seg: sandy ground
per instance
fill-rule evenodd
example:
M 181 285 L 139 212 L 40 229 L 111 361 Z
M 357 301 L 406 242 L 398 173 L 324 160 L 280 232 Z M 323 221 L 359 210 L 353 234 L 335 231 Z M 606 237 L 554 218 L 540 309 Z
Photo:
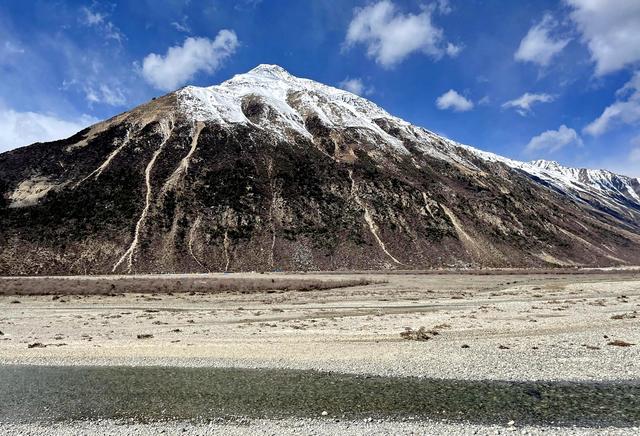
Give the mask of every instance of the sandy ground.
M 330 275 L 334 278 L 367 277 L 384 283 L 340 289 L 309 291 L 284 291 L 165 294 L 142 293 L 111 296 L 0 296 L 0 363 L 61 364 L 65 365 L 88 364 L 279 367 L 386 375 L 476 379 L 537 380 L 636 380 L 640 378 L 640 274 L 614 272 L 580 275 L 428 275 L 420 274 Z M 429 341 L 402 340 L 400 333 L 408 327 L 415 329 L 425 326 Z M 616 340 L 635 345 L 626 346 L 608 345 Z

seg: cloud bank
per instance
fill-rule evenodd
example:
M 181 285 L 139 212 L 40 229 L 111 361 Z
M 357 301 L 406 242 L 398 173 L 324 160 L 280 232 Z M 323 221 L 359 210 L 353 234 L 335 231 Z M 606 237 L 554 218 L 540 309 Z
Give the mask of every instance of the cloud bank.
M 610 130 L 613 126 L 623 124 L 634 125 L 640 123 L 640 70 L 633 75 L 632 79 L 616 92 L 617 98 L 615 102 L 604 109 L 600 116 L 585 127 L 584 131 L 593 136 L 599 136 Z
M 383 67 L 392 68 L 414 53 L 423 53 L 438 58 L 447 53 L 453 56 L 458 54 L 461 47 L 452 44 L 448 45 L 444 43 L 442 30 L 434 25 L 432 21 L 432 14 L 433 8 L 423 8 L 419 14 L 404 14 L 399 11 L 395 4 L 388 0 L 383 0 L 365 7 L 356 9 L 352 20 L 349 25 L 345 41 L 345 47 L 350 48 L 360 43 L 367 47 L 367 55 Z
M 165 91 L 171 91 L 186 83 L 201 71 L 211 74 L 220 68 L 221 64 L 235 52 L 239 45 L 238 38 L 234 31 L 225 29 L 220 31 L 213 40 L 201 37 L 196 38 L 192 37 L 187 38 L 182 45 L 170 47 L 165 55 L 161 55 L 153 53 L 144 58 L 142 66 L 142 75 L 147 82 L 157 89 Z
M 43 142 L 61 139 L 71 136 L 89 125 L 96 123 L 98 120 L 92 117 L 85 115 L 78 120 L 74 121 L 66 120 L 52 115 L 33 112 L 20 112 L 10 109 L 0 107 L 0 152 L 6 151 L 21 146 L 27 145 L 36 142 Z
M 455 90 L 451 89 L 439 97 L 438 97 L 436 101 L 436 105 L 439 109 L 443 110 L 450 109 L 454 111 L 461 112 L 467 111 L 471 110 L 474 106 L 473 102 L 458 93 Z
M 541 22 L 532 27 L 521 41 L 519 46 L 513 57 L 518 61 L 531 62 L 543 66 L 547 66 L 553 58 L 563 50 L 570 40 L 554 36 L 553 34 L 557 24 L 551 15 L 547 14 L 543 18 Z
M 575 130 L 563 125 L 561 125 L 558 130 L 548 130 L 532 138 L 525 148 L 525 152 L 532 154 L 536 152 L 544 152 L 553 153 L 569 145 L 583 146 L 583 142 Z
M 519 97 L 519 98 L 508 101 L 501 105 L 504 108 L 515 108 L 518 113 L 522 116 L 525 116 L 531 113 L 531 108 L 534 104 L 539 103 L 545 103 L 554 101 L 554 96 L 544 93 L 539 94 L 526 92 L 526 93 Z
M 586 43 L 596 67 L 596 75 L 603 75 L 617 71 L 629 65 L 636 64 L 640 61 L 640 2 L 636 0 L 608 0 L 604 1 L 584 0 L 564 0 L 572 9 L 570 16 L 582 35 L 582 41 Z

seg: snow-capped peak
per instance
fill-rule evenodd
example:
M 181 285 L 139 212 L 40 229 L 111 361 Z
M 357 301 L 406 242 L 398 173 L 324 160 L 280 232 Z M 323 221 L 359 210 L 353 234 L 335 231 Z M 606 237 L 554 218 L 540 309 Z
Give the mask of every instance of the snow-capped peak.
M 260 64 L 245 74 L 257 75 L 270 76 L 275 78 L 286 79 L 296 79 L 290 73 L 279 65 L 271 64 Z
M 278 65 L 261 64 L 246 73 L 237 75 L 219 85 L 204 87 L 188 86 L 177 92 L 179 104 L 182 111 L 195 121 L 215 121 L 225 124 L 243 123 L 270 130 L 280 135 L 293 131 L 311 139 L 311 133 L 306 129 L 305 120 L 310 116 L 317 116 L 327 127 L 358 128 L 376 137 L 376 143 L 389 145 L 406 151 L 401 141 L 382 130 L 373 120 L 380 118 L 394 119 L 398 124 L 409 125 L 405 122 L 392 116 L 370 101 L 344 90 L 325 85 L 312 80 L 295 77 Z M 269 108 L 273 109 L 268 123 L 257 124 L 248 119 L 243 109 L 243 102 L 250 97 L 254 97 Z

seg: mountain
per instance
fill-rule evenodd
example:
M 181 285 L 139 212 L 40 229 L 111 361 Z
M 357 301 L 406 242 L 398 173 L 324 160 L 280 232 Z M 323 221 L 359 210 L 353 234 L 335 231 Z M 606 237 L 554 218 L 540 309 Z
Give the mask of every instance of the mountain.
M 296 78 L 278 66 L 262 65 L 218 85 L 204 88 L 185 87 L 59 141 L 35 144 L 0 154 L 0 274 L 72 274 L 268 270 L 409 269 L 443 267 L 525 267 L 640 264 L 640 181 L 603 171 L 569 169 L 552 162 L 518 162 L 454 142 L 392 116 L 365 98 L 306 79 Z
M 554 161 L 544 160 L 537 160 L 530 162 L 521 162 L 512 160 L 493 154 L 473 149 L 474 152 L 485 159 L 496 162 L 501 162 L 511 167 L 525 172 L 535 181 L 571 198 L 578 203 L 586 203 L 593 207 L 632 225 L 640 222 L 640 178 L 634 178 L 616 174 L 607 170 L 566 167 Z
M 563 166 L 553 161 L 538 160 L 530 163 L 541 171 L 531 171 L 535 176 L 536 172 L 539 177 L 557 187 L 563 192 L 570 194 L 577 198 L 611 214 L 622 220 L 629 220 L 634 223 L 640 220 L 640 179 L 623 176 L 605 170 L 577 169 Z

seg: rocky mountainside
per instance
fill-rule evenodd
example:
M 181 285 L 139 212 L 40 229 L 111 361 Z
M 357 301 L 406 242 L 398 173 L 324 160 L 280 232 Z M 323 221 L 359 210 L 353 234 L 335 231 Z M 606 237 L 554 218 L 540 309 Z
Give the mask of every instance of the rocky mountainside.
M 540 169 L 539 171 L 531 171 L 532 175 L 537 175 L 542 179 L 559 188 L 560 190 L 624 220 L 629 220 L 634 223 L 640 220 L 640 179 L 623 176 L 605 170 L 579 169 L 565 167 L 553 161 L 538 160 L 530 164 Z
M 408 269 L 442 267 L 515 267 L 640 264 L 640 181 L 603 171 L 575 170 L 549 162 L 520 163 L 462 145 L 396 118 L 366 99 L 310 80 L 296 78 L 278 66 L 262 65 L 219 85 L 205 88 L 187 87 L 84 130 L 65 140 L 30 145 L 0 155 L 0 274 L 120 273 L 264 270 Z
M 555 161 L 539 160 L 528 162 L 515 161 L 493 154 L 474 149 L 474 153 L 485 159 L 496 162 L 501 162 L 513 168 L 524 172 L 537 182 L 571 198 L 576 202 L 586 204 L 633 225 L 640 221 L 640 178 L 634 178 L 616 174 L 606 170 L 598 170 L 582 168 L 572 168 L 564 166 Z

